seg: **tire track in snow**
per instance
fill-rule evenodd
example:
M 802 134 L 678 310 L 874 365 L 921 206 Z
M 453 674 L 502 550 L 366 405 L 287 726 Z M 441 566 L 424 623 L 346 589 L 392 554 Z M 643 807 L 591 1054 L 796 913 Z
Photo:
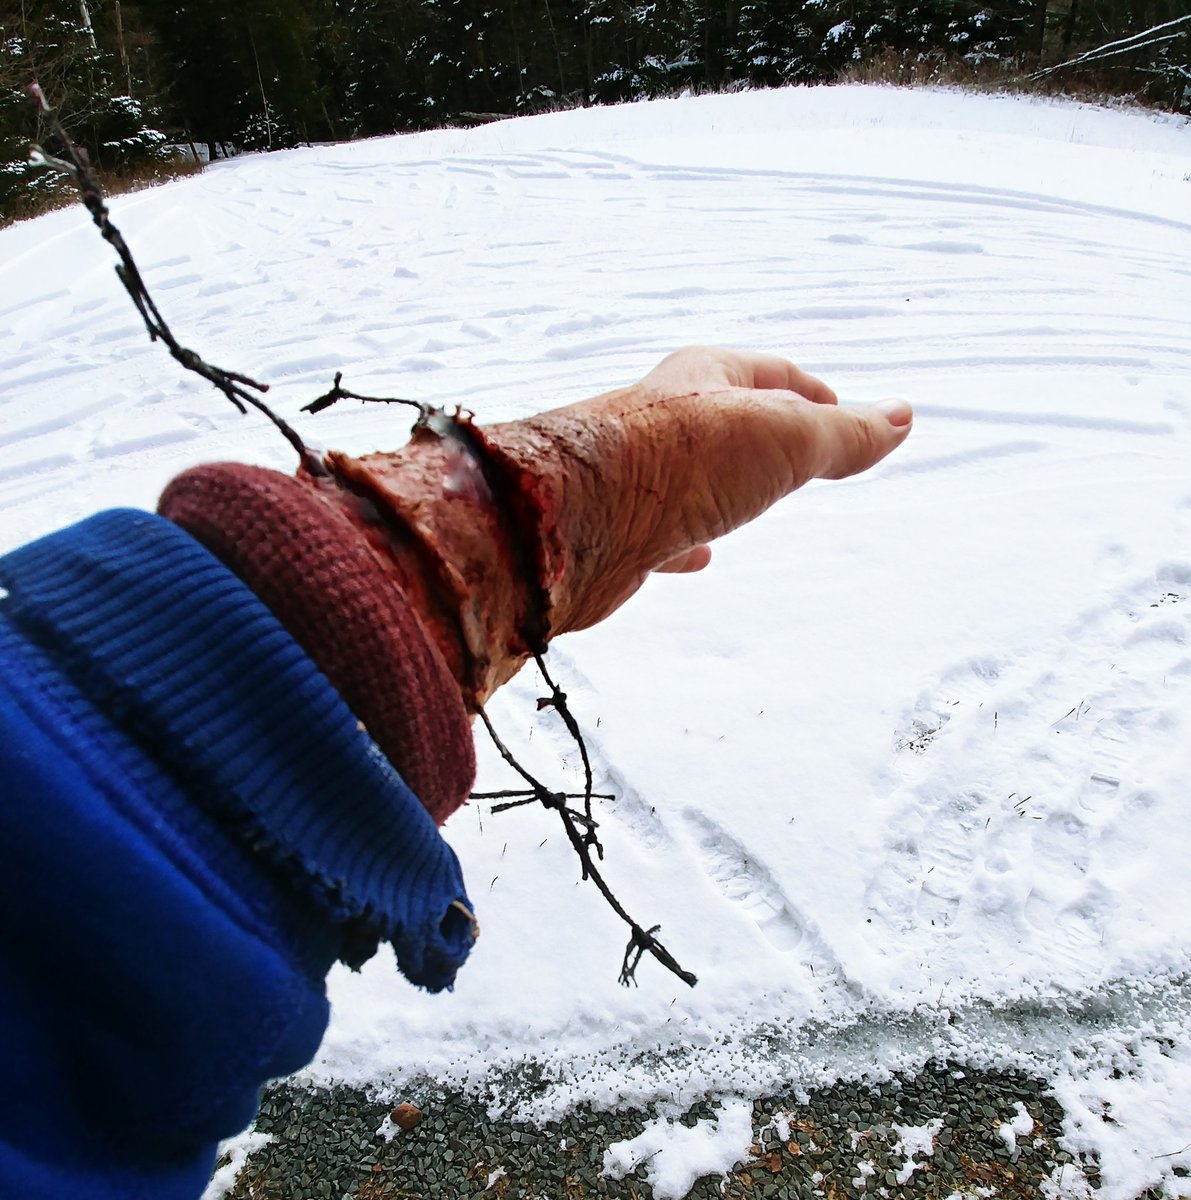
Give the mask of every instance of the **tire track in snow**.
M 270 224 L 273 242 L 283 246 L 296 232 L 308 240 L 313 253 L 337 252 L 357 297 L 375 288 L 375 309 L 391 308 L 392 320 L 366 322 L 374 345 L 406 339 L 412 325 L 431 318 L 447 326 L 460 310 L 453 301 L 459 289 L 451 279 L 461 271 L 457 260 L 448 268 L 441 252 L 456 260 L 467 255 L 463 245 L 416 248 L 419 207 L 456 206 L 462 227 L 474 229 L 471 245 L 494 245 L 490 233 L 527 205 L 522 222 L 539 220 L 545 207 L 564 206 L 576 185 L 597 189 L 596 201 L 640 197 L 664 189 L 663 206 L 688 202 L 708 210 L 700 224 L 713 227 L 721 241 L 726 213 L 710 203 L 700 185 L 712 178 L 727 183 L 745 183 L 765 197 L 765 180 L 776 188 L 768 204 L 752 204 L 749 221 L 741 226 L 739 239 L 748 238 L 759 222 L 778 228 L 789 223 L 788 186 L 810 195 L 827 187 L 834 200 L 829 208 L 799 213 L 799 223 L 835 241 L 836 251 L 865 251 L 838 240 L 863 237 L 871 252 L 874 234 L 883 229 L 919 230 L 932 225 L 946 228 L 947 238 L 905 238 L 903 251 L 938 260 L 942 249 L 980 245 L 991 258 L 991 243 L 960 237 L 987 228 L 987 216 L 973 216 L 970 221 L 944 220 L 922 209 L 925 194 L 944 207 L 957 199 L 1020 205 L 1023 193 L 930 185 L 924 190 L 912 180 L 898 180 L 893 190 L 914 213 L 902 219 L 900 203 L 884 213 L 871 211 L 876 180 L 794 173 L 704 169 L 656 170 L 622 156 L 546 152 L 508 156 L 462 156 L 445 164 L 488 173 L 477 182 L 496 182 L 497 194 L 486 199 L 472 187 L 462 190 L 441 185 L 415 163 L 364 168 L 359 163 L 330 161 L 322 169 L 355 178 L 352 202 L 383 215 L 388 192 L 402 188 L 416 202 L 400 215 L 364 225 L 350 217 L 304 225 L 306 188 L 280 184 L 267 193 L 232 185 L 232 174 L 212 177 L 224 191 L 225 210 L 236 212 L 232 223 L 244 228 L 262 215 L 278 219 Z M 782 289 L 687 285 L 659 291 L 615 291 L 620 324 L 636 325 L 652 314 L 626 302 L 635 299 L 651 310 L 650 301 L 667 296 L 696 302 L 709 316 L 718 310 L 734 325 L 742 319 L 776 325 L 775 334 L 784 342 L 783 329 L 815 324 L 814 342 L 828 354 L 828 365 L 856 374 L 939 366 L 939 357 L 881 356 L 878 368 L 869 355 L 858 361 L 831 351 L 833 345 L 843 347 L 838 324 L 849 321 L 864 325 L 874 333 L 882 313 L 897 321 L 885 287 L 896 286 L 890 265 L 886 263 L 864 287 L 855 304 L 818 307 L 774 305 Z M 567 337 L 567 324 L 591 317 L 575 307 L 573 294 L 558 294 L 557 302 L 541 306 L 563 318 L 543 324 L 528 318 L 519 324 L 494 320 L 485 331 L 486 338 L 504 344 L 509 336 L 525 347 L 536 338 L 546 362 L 606 353 L 618 361 L 643 359 L 650 347 L 667 343 L 655 333 L 608 343 Z M 474 258 L 461 269 L 471 290 L 531 271 L 539 279 L 564 278 L 583 259 L 602 269 L 606 255 L 579 254 L 566 237 L 502 238 L 503 243 L 537 243 L 527 259 Z M 1144 369 L 1150 362 L 1140 354 L 1078 353 L 1079 331 L 1073 331 L 1060 354 L 950 354 L 949 365 L 956 369 L 982 369 L 1025 364 L 1041 368 L 1090 366 Z M 415 353 L 377 364 L 396 375 L 450 367 L 450 356 L 465 352 L 472 343 L 467 337 L 446 337 L 407 347 Z M 395 266 L 420 282 L 412 303 L 392 308 L 387 299 L 391 290 L 376 273 L 374 259 L 395 250 L 400 261 Z M 289 304 L 302 312 L 291 336 L 300 341 L 313 313 L 326 317 L 332 298 L 305 287 L 289 297 Z M 652 272 L 685 271 L 687 238 L 666 238 L 646 268 Z M 940 342 L 951 342 L 980 326 L 984 313 L 948 312 L 944 306 Z M 300 260 L 288 250 L 279 257 L 257 254 L 258 284 L 284 271 L 286 263 Z M 800 265 L 785 294 L 792 297 L 804 293 L 819 268 L 795 255 L 789 261 Z M 988 274 L 961 280 L 948 270 L 941 277 L 970 292 L 996 286 L 998 271 L 990 262 Z M 258 364 L 245 364 L 259 373 L 301 374 L 290 361 L 266 357 Z M 537 180 L 556 189 L 534 202 L 523 189 L 527 173 L 549 177 Z M 1095 247 L 1108 247 L 1105 239 L 1067 237 L 1067 249 L 1086 255 Z M 736 244 L 722 259 L 722 271 L 738 269 L 749 261 Z M 1186 353 L 1172 337 L 1170 345 L 1152 344 L 1154 355 L 1185 359 Z M 426 311 L 427 300 L 447 284 L 437 317 Z M 865 235 L 839 232 L 839 225 L 863 219 Z M 753 297 L 742 311 L 713 301 Z M 250 306 L 249 319 L 268 318 L 267 308 Z M 1085 204 L 1079 211 L 1100 214 L 1109 211 Z M 878 346 L 883 339 L 875 337 L 856 345 Z M 362 271 L 378 281 L 372 284 L 355 277 Z M 289 204 L 271 202 L 276 193 L 288 198 Z M 848 264 L 831 265 L 837 278 Z M 696 314 L 674 313 L 674 323 Z M 389 232 L 387 245 L 375 235 Z M 392 282 L 392 265 L 382 274 Z M 1072 205 L 1063 203 L 1060 210 L 1070 214 Z M 1039 294 L 1053 301 L 1045 288 Z

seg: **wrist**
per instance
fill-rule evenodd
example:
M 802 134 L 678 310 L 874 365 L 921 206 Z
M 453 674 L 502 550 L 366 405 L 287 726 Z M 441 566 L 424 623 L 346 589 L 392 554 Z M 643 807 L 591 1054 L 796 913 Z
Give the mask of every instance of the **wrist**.
M 529 614 L 529 597 L 523 580 L 518 576 L 512 539 L 484 477 L 455 445 L 426 430 L 419 430 L 401 450 L 355 457 L 332 451 L 324 457 L 331 474 L 320 478 L 300 476 L 300 480 L 345 516 L 405 593 L 456 682 L 466 706 L 472 711 L 517 670 L 532 650 L 522 633 Z

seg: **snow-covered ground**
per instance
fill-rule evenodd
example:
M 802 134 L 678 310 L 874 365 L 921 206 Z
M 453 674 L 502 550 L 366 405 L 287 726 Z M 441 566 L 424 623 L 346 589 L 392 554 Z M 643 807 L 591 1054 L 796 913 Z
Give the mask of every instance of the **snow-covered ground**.
M 551 814 L 471 804 L 446 829 L 465 866 L 484 933 L 453 994 L 430 998 L 403 984 L 388 955 L 332 979 L 335 1020 L 309 1079 L 395 1084 L 417 1073 L 480 1087 L 527 1058 L 540 1062 L 547 1086 L 517 1110 L 536 1117 L 578 1100 L 687 1103 L 708 1093 L 728 1106 L 764 1091 L 904 1068 L 947 1054 L 1042 1072 L 1068 1109 L 1067 1146 L 1101 1153 L 1105 1200 L 1129 1197 L 1191 1166 L 1191 147 L 1187 121 L 1032 100 L 837 87 L 684 99 L 237 160 L 112 206 L 169 321 L 211 360 L 273 382 L 276 407 L 291 415 L 343 369 L 349 388 L 469 406 L 484 420 L 514 417 L 630 381 L 679 344 L 708 341 L 785 352 L 853 401 L 903 394 L 917 405 L 915 434 L 889 461 L 854 481 L 813 485 L 721 544 L 702 576 L 658 578 L 604 626 L 559 640 L 551 653 L 596 757 L 609 882 L 701 982 L 691 991 L 647 961 L 636 990 L 616 985 L 625 931 L 586 884 Z M 234 457 L 291 469 L 292 452 L 261 419 L 242 417 L 150 343 L 111 271 L 112 256 L 77 209 L 0 232 L 0 544 L 5 548 L 107 504 L 150 505 L 173 472 L 201 460 Z M 491 707 L 505 739 L 559 779 L 576 766 L 526 672 Z M 299 423 L 310 442 L 358 452 L 398 444 L 409 421 L 400 411 L 343 407 Z M 506 786 L 505 770 L 482 748 L 481 787 Z

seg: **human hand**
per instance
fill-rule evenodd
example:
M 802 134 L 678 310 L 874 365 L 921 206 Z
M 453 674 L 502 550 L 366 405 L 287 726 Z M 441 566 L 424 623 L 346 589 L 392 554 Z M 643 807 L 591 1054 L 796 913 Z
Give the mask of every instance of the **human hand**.
M 881 408 L 839 408 L 835 393 L 826 384 L 782 358 L 711 347 L 689 347 L 667 357 L 637 384 L 518 424 L 543 428 L 559 447 L 564 496 L 559 509 L 570 545 L 585 547 L 555 588 L 555 632 L 588 627 L 607 616 L 636 591 L 651 570 L 684 572 L 702 569 L 711 559 L 707 543 L 751 520 L 812 478 L 840 479 L 871 467 L 906 439 L 913 416 L 904 401 Z M 598 478 L 572 467 L 596 445 L 600 455 Z M 524 437 L 516 427 L 499 427 L 500 437 Z
M 327 455 L 333 478 L 308 481 L 330 501 L 346 504 L 354 521 L 406 589 L 473 709 L 514 673 L 546 637 L 590 626 L 609 615 L 637 590 L 651 571 L 694 571 L 708 565 L 710 541 L 740 526 L 813 478 L 839 479 L 868 469 L 899 445 L 910 432 L 912 410 L 901 400 L 865 408 L 839 408 L 833 390 L 781 358 L 714 348 L 688 348 L 671 355 L 635 385 L 523 420 L 475 429 L 472 449 L 422 429 L 398 452 L 365 456 Z M 497 485 L 492 493 L 476 467 Z

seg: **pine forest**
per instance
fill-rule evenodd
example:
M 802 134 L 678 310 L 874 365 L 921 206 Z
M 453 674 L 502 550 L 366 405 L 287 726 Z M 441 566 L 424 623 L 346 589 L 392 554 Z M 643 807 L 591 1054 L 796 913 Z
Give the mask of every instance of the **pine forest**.
M 654 0 L 206 0 L 0 0 L 0 220 L 37 210 L 45 192 L 64 185 L 28 164 L 29 146 L 46 135 L 25 88 L 34 77 L 104 178 L 136 177 L 224 155 L 493 119 L 578 105 L 601 104 L 701 90 L 874 78 L 902 81 L 963 80 L 994 86 L 1029 79 L 1087 93 L 1129 96 L 1179 112 L 1191 111 L 1191 11 L 1187 0 Z

